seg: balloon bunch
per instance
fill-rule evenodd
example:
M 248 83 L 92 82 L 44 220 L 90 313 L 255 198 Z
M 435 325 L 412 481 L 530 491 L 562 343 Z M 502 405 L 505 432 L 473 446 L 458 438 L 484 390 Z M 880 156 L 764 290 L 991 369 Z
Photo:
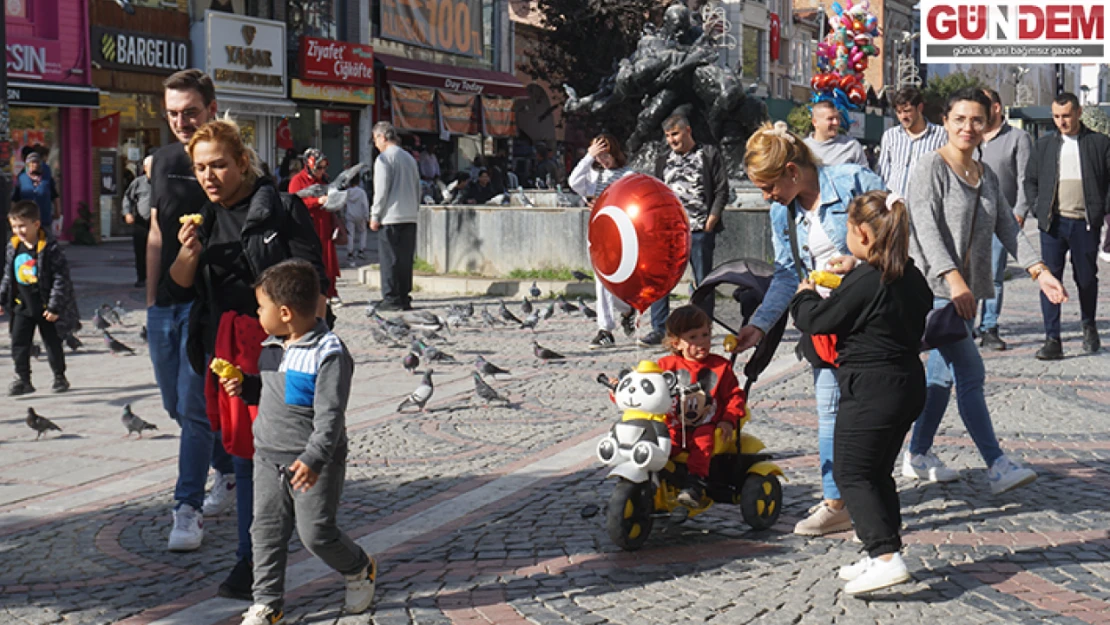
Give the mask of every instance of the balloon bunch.
M 812 102 L 831 101 L 846 119 L 848 110 L 861 108 L 866 99 L 866 88 L 863 73 L 868 66 L 869 58 L 880 55 L 880 50 L 872 40 L 881 34 L 878 18 L 870 11 L 869 0 L 846 0 L 846 9 L 838 2 L 832 2 L 829 18 L 830 31 L 817 47 L 816 60 L 819 72 L 811 80 L 811 86 L 814 92 Z

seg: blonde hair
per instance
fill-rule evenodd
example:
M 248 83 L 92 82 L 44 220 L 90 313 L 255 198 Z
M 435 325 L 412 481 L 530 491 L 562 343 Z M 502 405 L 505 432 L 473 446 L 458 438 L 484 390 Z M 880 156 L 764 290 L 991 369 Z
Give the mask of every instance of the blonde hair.
M 910 222 L 907 208 L 903 199 L 899 196 L 892 196 L 886 191 L 870 191 L 854 198 L 848 208 L 848 221 L 857 226 L 868 225 L 876 235 L 866 260 L 868 264 L 881 271 L 883 283 L 889 284 L 903 275 L 909 256 Z
M 244 142 L 239 126 L 226 112 L 224 117 L 213 120 L 200 127 L 192 137 L 185 148 L 191 160 L 196 144 L 204 142 L 214 142 L 219 144 L 230 151 L 235 162 L 239 163 L 246 159 L 248 166 L 247 172 L 244 176 L 244 183 L 253 186 L 256 181 L 263 176 L 260 159 L 254 149 Z
M 820 165 L 820 161 L 806 145 L 802 139 L 789 130 L 785 122 L 780 121 L 773 123 L 764 123 L 747 141 L 744 161 L 748 177 L 753 180 L 772 182 L 782 176 L 786 169 L 787 164 L 792 163 L 799 167 L 809 167 L 814 168 Z

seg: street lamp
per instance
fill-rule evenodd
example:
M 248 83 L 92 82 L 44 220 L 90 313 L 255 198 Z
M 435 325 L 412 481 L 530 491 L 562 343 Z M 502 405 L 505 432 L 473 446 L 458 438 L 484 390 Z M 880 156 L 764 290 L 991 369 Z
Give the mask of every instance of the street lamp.
M 1086 106 L 1089 102 L 1089 97 L 1090 87 L 1084 84 L 1080 86 L 1080 90 L 1082 95 L 1082 105 Z

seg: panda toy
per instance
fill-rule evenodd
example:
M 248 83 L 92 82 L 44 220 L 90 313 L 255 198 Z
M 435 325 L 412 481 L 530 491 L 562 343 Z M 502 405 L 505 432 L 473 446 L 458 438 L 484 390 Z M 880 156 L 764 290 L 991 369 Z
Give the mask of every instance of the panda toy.
M 653 473 L 665 467 L 671 451 L 671 438 L 665 422 L 667 414 L 672 411 L 678 380 L 672 372 L 663 370 L 653 361 L 641 361 L 635 369 L 624 374 L 613 390 L 613 397 L 617 407 L 623 410 L 622 418 L 597 445 L 597 456 L 603 464 L 612 468 L 610 476 L 616 475 L 637 483 L 646 482 Z

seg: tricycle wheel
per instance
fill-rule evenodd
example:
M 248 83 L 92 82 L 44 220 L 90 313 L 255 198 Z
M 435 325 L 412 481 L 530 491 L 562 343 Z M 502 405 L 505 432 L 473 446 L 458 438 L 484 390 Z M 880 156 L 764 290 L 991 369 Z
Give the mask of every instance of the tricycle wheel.
M 608 503 L 606 523 L 608 533 L 612 541 L 623 550 L 633 551 L 639 549 L 645 542 L 652 528 L 653 520 L 652 515 L 654 507 L 651 482 L 637 483 L 622 479 L 615 486 Z
M 764 530 L 770 528 L 777 520 L 781 512 L 782 502 L 782 487 L 776 475 L 761 475 L 752 473 L 747 475 L 741 489 L 740 498 L 741 511 L 745 521 L 755 530 Z

